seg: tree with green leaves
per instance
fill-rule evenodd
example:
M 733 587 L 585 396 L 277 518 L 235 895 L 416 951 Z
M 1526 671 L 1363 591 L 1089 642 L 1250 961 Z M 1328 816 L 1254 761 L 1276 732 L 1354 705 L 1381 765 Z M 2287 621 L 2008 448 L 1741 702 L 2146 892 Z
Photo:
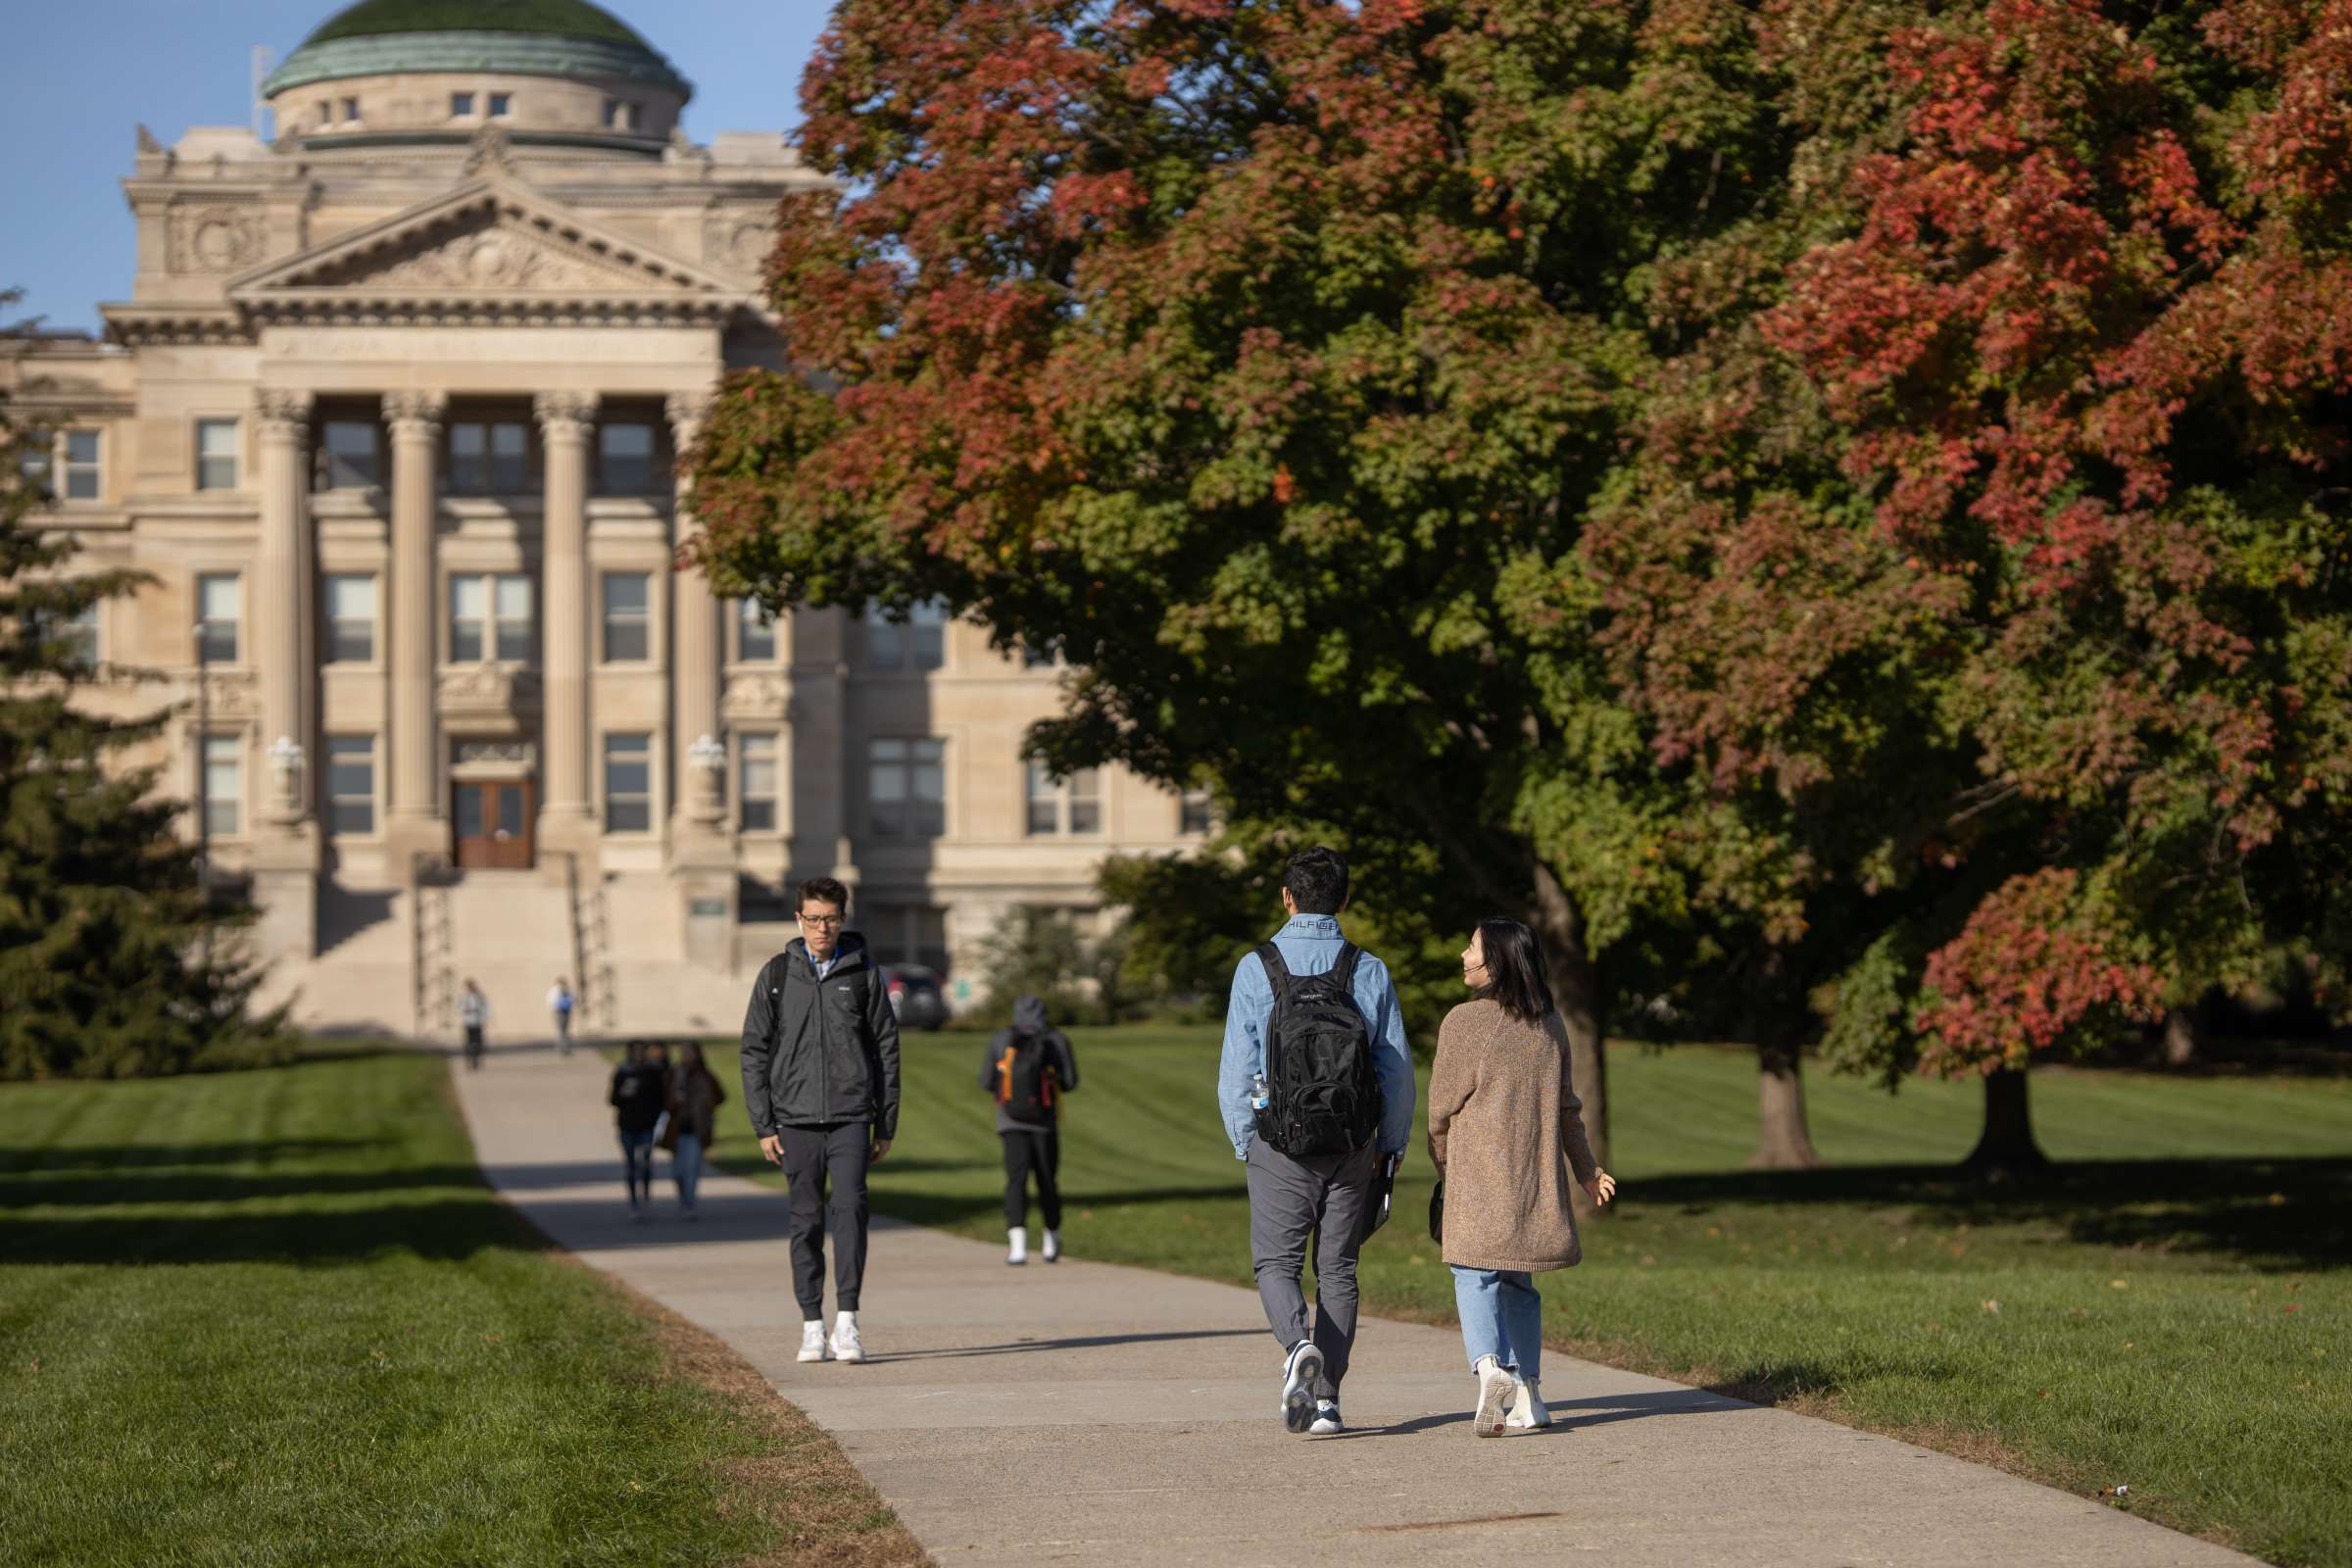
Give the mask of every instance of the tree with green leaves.
M 154 770 L 120 765 L 120 752 L 162 731 L 165 714 L 132 721 L 99 716 L 74 704 L 75 692 L 105 675 L 89 666 L 74 627 L 94 606 L 133 592 L 144 578 L 127 570 L 73 571 L 76 543 L 41 525 L 51 499 L 42 482 L 48 432 L 22 419 L 0 392 L 0 1079 L 138 1076 L 280 1058 L 292 1044 L 277 1016 L 249 1017 L 248 1004 L 258 977 L 239 954 L 235 914 L 210 907 L 199 886 L 195 850 L 178 833 L 179 805 L 157 796 Z

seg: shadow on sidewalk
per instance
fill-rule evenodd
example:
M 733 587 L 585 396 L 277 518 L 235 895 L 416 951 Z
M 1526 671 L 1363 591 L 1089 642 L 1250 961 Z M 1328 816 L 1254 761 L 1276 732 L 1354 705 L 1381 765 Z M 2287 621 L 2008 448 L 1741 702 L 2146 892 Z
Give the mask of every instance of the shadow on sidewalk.
M 1263 1329 L 1205 1330 L 1024 1340 L 1005 1344 L 870 1355 L 869 1360 L 872 1364 L 1076 1349 L 1137 1345 L 1262 1336 Z
M 1756 1408 L 1750 1404 L 1698 1390 L 1673 1390 L 1546 1401 L 1554 1422 L 1549 1428 L 1506 1431 L 1505 1439 L 1557 1436 L 1607 1423 L 1669 1415 L 1718 1413 Z M 1354 1428 L 1317 1441 L 1326 1442 L 1411 1435 L 1448 1426 L 1469 1424 L 1473 1411 L 1466 1407 L 1460 1411 L 1434 1413 L 1384 1426 Z

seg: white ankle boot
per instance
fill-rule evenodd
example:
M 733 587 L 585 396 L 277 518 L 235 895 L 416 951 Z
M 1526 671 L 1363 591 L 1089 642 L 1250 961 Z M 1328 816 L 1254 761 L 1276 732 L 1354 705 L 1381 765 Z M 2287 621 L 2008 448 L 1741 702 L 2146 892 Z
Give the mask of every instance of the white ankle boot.
M 1510 1409 L 1504 1425 L 1510 1428 L 1528 1430 L 1549 1427 L 1553 1422 L 1540 1396 L 1538 1383 L 1514 1376 L 1512 1385 Z
M 1009 1249 L 1006 1260 L 1008 1265 L 1024 1265 L 1027 1259 L 1027 1244 L 1025 1228 L 1008 1228 Z
M 1042 1258 L 1048 1265 L 1056 1262 L 1060 1254 L 1057 1232 L 1053 1229 L 1047 1229 L 1043 1233 Z

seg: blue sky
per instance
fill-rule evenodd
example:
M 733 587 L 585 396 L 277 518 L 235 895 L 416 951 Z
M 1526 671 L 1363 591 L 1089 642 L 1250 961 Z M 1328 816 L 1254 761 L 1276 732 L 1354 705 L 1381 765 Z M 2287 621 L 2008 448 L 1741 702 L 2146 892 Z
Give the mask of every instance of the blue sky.
M 263 44 L 279 60 L 339 6 L 336 0 L 0 0 L 9 14 L 0 34 L 0 139 L 13 153 L 0 170 L 0 286 L 21 286 L 26 295 L 11 315 L 39 315 L 53 327 L 97 328 L 96 305 L 128 298 L 133 271 L 133 227 L 119 182 L 131 169 L 136 125 L 143 122 L 168 146 L 192 124 L 248 124 L 252 48 Z M 818 0 L 598 0 L 661 49 L 697 87 L 684 119 L 688 132 L 704 142 L 720 129 L 790 129 L 798 121 L 798 77 L 830 7 Z

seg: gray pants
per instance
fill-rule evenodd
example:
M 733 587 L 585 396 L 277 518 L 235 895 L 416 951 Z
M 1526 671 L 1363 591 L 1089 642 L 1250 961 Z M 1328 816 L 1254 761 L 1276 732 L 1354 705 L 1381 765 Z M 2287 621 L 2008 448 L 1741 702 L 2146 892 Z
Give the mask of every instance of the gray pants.
M 790 1251 L 795 1296 L 806 1322 L 821 1319 L 825 1238 L 831 1233 L 837 1310 L 858 1311 L 867 1245 L 868 1209 L 866 1179 L 873 1128 L 868 1122 L 854 1122 L 809 1127 L 780 1126 L 784 1169 L 789 1185 Z
M 1357 1262 L 1361 1228 L 1379 1155 L 1372 1144 L 1348 1153 L 1292 1157 L 1258 1140 L 1251 1143 L 1247 1162 L 1252 1262 L 1260 1296 L 1272 1331 L 1285 1351 L 1310 1336 L 1300 1278 L 1310 1233 L 1316 1234 L 1316 1304 L 1311 1337 L 1325 1363 L 1313 1393 L 1318 1399 L 1336 1399 L 1348 1366 L 1358 1312 Z

